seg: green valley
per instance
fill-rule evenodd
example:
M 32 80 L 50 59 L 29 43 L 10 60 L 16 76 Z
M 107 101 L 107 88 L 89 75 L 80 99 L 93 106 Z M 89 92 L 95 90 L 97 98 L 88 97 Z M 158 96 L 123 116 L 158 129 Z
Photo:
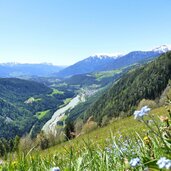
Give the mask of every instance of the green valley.
M 137 169 L 143 170 L 147 167 L 153 169 L 157 168 L 156 162 L 162 154 L 169 158 L 168 152 L 170 151 L 170 121 L 169 117 L 171 113 L 170 98 L 171 100 L 171 87 L 170 83 L 171 77 L 171 52 L 167 52 L 154 60 L 150 60 L 115 70 L 89 73 L 72 76 L 68 78 L 44 77 L 35 77 L 25 80 L 14 78 L 1 78 L 0 81 L 0 122 L 2 131 L 0 133 L 0 154 L 4 163 L 1 168 L 13 171 L 19 169 L 23 166 L 24 170 L 41 168 L 39 170 L 49 170 L 51 167 L 56 166 L 65 171 L 76 170 L 84 170 L 85 168 L 102 171 L 111 170 L 115 169 L 116 165 L 120 170 L 127 169 L 131 169 L 131 164 L 124 163 L 126 159 L 130 163 L 133 157 L 140 157 L 136 160 L 141 160 L 142 165 L 138 165 Z M 14 159 L 16 163 L 4 161 L 7 155 Z M 132 116 L 136 109 L 140 120 L 134 120 Z M 154 156 L 152 160 L 149 154 L 149 148 L 151 148 Z M 152 109 L 148 115 L 146 110 Z M 126 147 L 127 151 L 123 151 Z
M 0 0 L 0 171 L 171 171 L 171 28 L 171 0 L 68 0 Z
M 0 89 L 1 87 L 0 96 L 0 111 L 1 129 L 4 130 L 0 132 L 0 136 L 8 139 L 13 137 L 17 135 L 21 136 L 27 133 L 28 134 L 34 124 L 34 129 L 31 131 L 34 137 L 41 129 L 41 125 L 51 117 L 53 113 L 59 106 L 63 104 L 63 101 L 67 98 L 72 98 L 74 95 L 74 93 L 67 90 L 63 93 L 58 93 L 52 89 L 40 83 L 13 78 L 5 78 L 0 80 Z M 48 95 L 51 94 L 51 96 Z

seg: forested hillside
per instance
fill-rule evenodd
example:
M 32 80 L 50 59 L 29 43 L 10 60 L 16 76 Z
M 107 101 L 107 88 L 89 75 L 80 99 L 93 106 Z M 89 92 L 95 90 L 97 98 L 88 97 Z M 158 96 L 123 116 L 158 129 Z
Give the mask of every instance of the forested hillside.
M 39 132 L 44 123 L 51 117 L 53 113 L 59 106 L 63 104 L 66 98 L 70 98 L 74 96 L 74 92 L 66 90 L 64 92 L 60 92 L 56 89 L 51 89 L 40 83 L 13 78 L 4 78 L 0 80 L 0 138 L 3 137 L 8 139 L 16 136 L 17 135 L 21 136 L 24 134 L 29 132 L 34 124 L 34 128 L 32 131 L 34 136 L 38 132 Z
M 166 87 L 171 77 L 171 52 L 167 52 L 169 53 L 164 54 L 154 61 L 147 64 L 135 70 L 133 70 L 127 73 L 105 93 L 97 101 L 91 108 L 86 111 L 84 115 L 84 119 L 86 119 L 90 116 L 93 115 L 95 120 L 100 124 L 102 120 L 102 118 L 106 115 L 109 117 L 117 117 L 121 115 L 131 115 L 138 104 L 143 98 L 148 99 L 155 99 L 160 96 L 163 91 Z
M 0 97 L 15 103 L 19 100 L 26 100 L 27 97 L 37 94 L 37 95 L 42 94 L 47 94 L 52 92 L 52 90 L 51 89 L 47 87 L 42 84 L 36 82 L 23 80 L 15 78 L 1 78 L 0 81 Z
M 140 64 L 135 64 L 137 65 L 132 65 L 115 70 L 106 71 L 96 72 L 89 73 L 85 74 L 81 74 L 72 76 L 70 78 L 64 79 L 64 83 L 65 83 L 69 85 L 76 85 L 81 87 L 85 87 L 90 86 L 94 84 L 100 86 L 98 87 L 103 87 L 113 82 L 119 78 L 125 73 L 132 69 L 140 66 Z

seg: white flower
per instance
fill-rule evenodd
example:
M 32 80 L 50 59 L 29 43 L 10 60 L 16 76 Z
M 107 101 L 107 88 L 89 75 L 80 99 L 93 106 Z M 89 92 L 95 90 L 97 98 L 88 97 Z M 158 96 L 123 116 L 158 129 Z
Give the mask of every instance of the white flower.
M 54 167 L 49 170 L 51 171 L 60 171 L 59 167 Z
M 0 165 L 4 164 L 3 160 L 0 159 Z
M 134 119 L 140 119 L 145 115 L 147 115 L 150 110 L 151 109 L 146 106 L 145 106 L 140 109 L 142 110 L 136 111 L 134 113 Z
M 112 153 L 112 152 L 111 148 L 107 147 L 105 148 L 106 152 L 111 153 Z
M 166 157 L 162 157 L 157 161 L 157 165 L 158 165 L 160 169 L 165 169 L 163 168 L 167 169 L 171 169 L 171 160 L 170 159 L 166 159 Z
M 131 159 L 131 161 L 129 163 L 131 167 L 135 167 L 139 165 L 140 165 L 140 159 L 138 158 L 135 158 Z

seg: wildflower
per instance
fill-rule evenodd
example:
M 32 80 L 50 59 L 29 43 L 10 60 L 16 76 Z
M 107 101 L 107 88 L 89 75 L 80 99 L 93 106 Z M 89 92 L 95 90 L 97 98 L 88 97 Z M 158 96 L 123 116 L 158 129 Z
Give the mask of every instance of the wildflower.
M 107 153 L 112 153 L 112 152 L 111 148 L 107 147 L 105 149 Z
M 49 170 L 51 171 L 60 171 L 59 167 L 54 167 Z
M 134 113 L 134 119 L 140 119 L 145 115 L 147 115 L 150 110 L 151 109 L 146 106 L 145 106 L 140 109 L 142 110 L 136 111 Z
M 98 151 L 99 152 L 97 152 L 100 158 L 104 157 L 103 156 L 103 154 L 102 153 Z
M 143 139 L 146 144 L 149 144 L 150 142 L 150 138 L 147 136 L 146 135 Z
M 131 167 L 135 167 L 139 165 L 140 165 L 140 159 L 138 157 L 136 158 L 131 159 L 131 161 L 129 163 Z
M 143 170 L 145 171 L 149 171 L 149 168 L 147 167 Z
M 150 125 L 151 125 L 155 122 L 152 120 L 147 120 L 147 124 Z
M 149 138 L 150 137 L 146 136 L 142 139 L 144 139 L 144 141 L 148 140 Z
M 3 160 L 0 159 L 0 165 L 3 165 L 4 164 Z
M 166 159 L 166 157 L 162 157 L 157 161 L 157 165 L 158 165 L 160 169 L 171 169 L 171 160 L 170 159 Z

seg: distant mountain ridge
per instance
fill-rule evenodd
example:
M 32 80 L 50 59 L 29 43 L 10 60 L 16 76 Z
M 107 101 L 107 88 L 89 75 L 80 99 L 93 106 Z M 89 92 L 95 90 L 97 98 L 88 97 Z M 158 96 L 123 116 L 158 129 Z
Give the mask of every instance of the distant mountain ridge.
M 146 51 L 134 51 L 127 54 L 121 55 L 112 56 L 104 55 L 99 55 L 91 56 L 68 67 L 56 73 L 56 76 L 61 77 L 69 77 L 73 75 L 82 74 L 99 71 L 106 71 L 115 69 L 119 69 L 133 64 L 142 62 L 143 61 L 152 59 L 159 56 L 164 53 L 171 50 L 171 46 L 163 45 L 161 46 L 156 48 L 152 50 Z
M 45 63 L 39 64 L 29 64 L 11 63 L 0 63 L 0 77 L 16 77 L 29 76 L 51 76 L 54 72 L 58 72 L 58 71 L 63 69 L 65 67 L 61 66 L 57 66 L 50 64 Z

